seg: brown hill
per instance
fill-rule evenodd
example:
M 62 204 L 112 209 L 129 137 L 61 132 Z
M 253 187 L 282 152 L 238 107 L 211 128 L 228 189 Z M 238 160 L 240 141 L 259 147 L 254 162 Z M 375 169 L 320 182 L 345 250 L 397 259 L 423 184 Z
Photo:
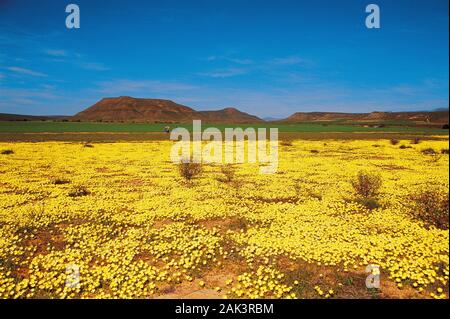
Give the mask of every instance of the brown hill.
M 188 123 L 195 119 L 204 121 L 210 123 L 249 123 L 262 122 L 262 120 L 256 117 L 233 108 L 229 108 L 218 111 L 197 111 L 189 107 L 174 102 L 169 100 L 155 99 L 143 99 L 128 97 L 120 97 L 116 98 L 105 98 L 87 109 L 75 115 L 71 120 L 90 121 L 110 121 L 164 123 Z
M 239 111 L 235 108 L 226 108 L 221 110 L 215 111 L 200 111 L 201 117 L 202 115 L 202 120 L 208 123 L 225 123 L 236 124 L 253 123 L 257 123 L 264 122 L 263 120 L 257 117 L 244 112 Z
M 83 111 L 75 115 L 72 119 L 84 121 L 123 121 L 127 122 L 131 121 L 140 122 L 180 122 L 194 118 L 197 112 L 191 108 L 181 105 L 169 100 L 153 99 L 139 99 L 128 97 L 119 97 L 117 98 L 105 98 Z
M 291 123 L 317 121 L 334 121 L 339 120 L 343 121 L 362 122 L 393 121 L 393 120 L 402 121 L 410 121 L 417 124 L 444 124 L 449 122 L 449 110 L 441 110 L 443 111 L 419 112 L 382 112 L 360 113 L 347 113 L 325 112 L 298 112 L 285 119 L 278 122 Z

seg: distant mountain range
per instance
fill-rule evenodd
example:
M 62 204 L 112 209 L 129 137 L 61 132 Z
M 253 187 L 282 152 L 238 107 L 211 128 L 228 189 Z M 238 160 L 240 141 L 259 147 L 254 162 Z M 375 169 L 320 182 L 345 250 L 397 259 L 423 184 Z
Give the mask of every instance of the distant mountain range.
M 55 120 L 59 120 L 63 119 L 70 118 L 70 116 L 57 116 L 59 115 L 53 116 L 44 116 L 28 115 L 10 114 L 4 113 L 0 113 L 0 121 L 40 121 Z
M 418 124 L 445 124 L 449 122 L 449 109 L 439 109 L 434 111 L 400 112 L 343 113 L 335 112 L 297 112 L 285 119 L 264 118 L 264 120 L 256 116 L 240 111 L 235 108 L 227 108 L 215 111 L 197 111 L 190 107 L 179 104 L 169 100 L 159 99 L 145 99 L 122 96 L 114 98 L 105 98 L 73 116 L 35 116 L 0 113 L 0 121 L 22 121 L 55 120 L 98 122 L 125 122 L 148 123 L 189 123 L 193 120 L 201 120 L 206 123 L 213 124 L 246 124 L 270 122 L 276 123 L 324 122 L 339 121 L 352 123 L 365 122 L 406 121 Z
M 445 110 L 426 112 L 382 112 L 360 113 L 345 113 L 323 112 L 299 112 L 295 113 L 286 119 L 278 121 L 284 123 L 292 123 L 318 121 L 336 121 L 338 120 L 343 121 L 362 122 L 397 121 L 409 121 L 417 123 L 421 123 L 444 124 L 449 122 L 449 110 Z

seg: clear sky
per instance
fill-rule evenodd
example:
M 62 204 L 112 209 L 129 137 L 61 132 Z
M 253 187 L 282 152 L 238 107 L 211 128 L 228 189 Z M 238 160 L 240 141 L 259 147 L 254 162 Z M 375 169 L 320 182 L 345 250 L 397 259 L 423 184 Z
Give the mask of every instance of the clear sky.
M 423 110 L 449 107 L 449 86 L 448 0 L 327 0 L 304 1 L 270 0 L 186 0 L 182 1 L 130 0 L 126 1 L 110 0 L 0 0 L 0 113 L 51 114 L 71 115 L 91 105 L 101 98 L 124 95 L 152 98 L 166 98 L 202 110 L 233 106 L 261 117 L 285 117 L 297 111 L 330 111 L 353 112 Z M 365 6 L 372 2 L 381 7 L 381 29 L 366 29 L 365 24 Z M 79 4 L 81 11 L 81 28 L 69 30 L 65 25 L 65 6 L 70 3 Z

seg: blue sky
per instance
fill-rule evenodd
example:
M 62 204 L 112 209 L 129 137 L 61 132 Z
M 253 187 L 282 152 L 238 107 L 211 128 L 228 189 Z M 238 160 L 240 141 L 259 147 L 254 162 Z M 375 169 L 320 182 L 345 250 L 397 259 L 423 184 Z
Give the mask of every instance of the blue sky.
M 398 0 L 394 1 L 328 0 L 305 1 L 269 0 L 210 0 L 206 1 L 104 0 L 0 0 L 0 113 L 53 114 L 71 115 L 91 105 L 101 98 L 124 95 L 153 98 L 166 98 L 202 110 L 233 106 L 261 117 L 285 117 L 297 111 L 330 111 L 353 112 L 423 110 L 449 107 L 449 83 L 448 0 Z M 365 24 L 365 6 L 370 3 L 379 4 L 381 11 L 381 29 L 366 29 Z M 69 30 L 65 26 L 65 6 L 70 3 L 79 4 L 81 12 L 81 28 Z

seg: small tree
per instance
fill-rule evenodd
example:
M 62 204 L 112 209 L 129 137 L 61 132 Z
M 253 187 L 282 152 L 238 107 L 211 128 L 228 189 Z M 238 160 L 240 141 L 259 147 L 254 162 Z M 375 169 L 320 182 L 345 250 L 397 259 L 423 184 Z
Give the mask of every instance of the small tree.
M 376 196 L 382 184 L 381 176 L 361 171 L 357 174 L 356 180 L 352 181 L 352 185 L 355 190 L 358 194 L 364 198 L 370 198 Z

